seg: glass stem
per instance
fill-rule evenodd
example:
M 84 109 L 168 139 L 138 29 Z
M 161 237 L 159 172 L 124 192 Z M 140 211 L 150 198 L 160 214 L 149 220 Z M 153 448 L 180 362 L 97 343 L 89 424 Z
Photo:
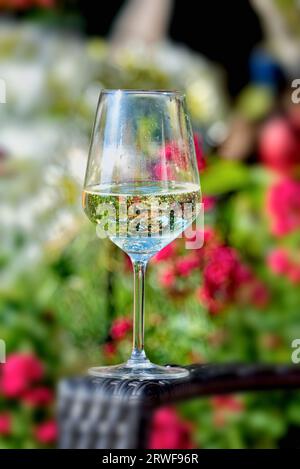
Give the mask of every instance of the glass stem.
M 133 347 L 131 356 L 130 361 L 131 364 L 136 364 L 147 361 L 144 349 L 144 315 L 145 293 L 145 274 L 147 262 L 138 260 L 132 260 L 133 267 L 134 273 L 134 309 L 133 332 Z

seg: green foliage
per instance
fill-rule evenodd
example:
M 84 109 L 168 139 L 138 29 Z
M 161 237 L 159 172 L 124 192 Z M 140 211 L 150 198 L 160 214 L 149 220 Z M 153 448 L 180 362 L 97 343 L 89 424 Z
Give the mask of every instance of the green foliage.
M 243 188 L 250 182 L 250 176 L 246 167 L 239 162 L 222 160 L 218 157 L 214 157 L 213 161 L 203 175 L 201 179 L 201 184 L 204 195 L 220 195 Z

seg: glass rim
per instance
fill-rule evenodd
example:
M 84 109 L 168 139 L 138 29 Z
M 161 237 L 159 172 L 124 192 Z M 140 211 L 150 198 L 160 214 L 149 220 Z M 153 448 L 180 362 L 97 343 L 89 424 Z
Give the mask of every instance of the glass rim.
M 175 89 L 176 90 L 164 89 L 157 89 L 149 90 L 151 89 L 146 90 L 142 89 L 107 89 L 103 88 L 100 90 L 101 94 L 113 94 L 119 92 L 126 94 L 140 94 L 157 95 L 164 94 L 172 96 L 176 96 L 184 98 L 185 94 L 185 93 Z

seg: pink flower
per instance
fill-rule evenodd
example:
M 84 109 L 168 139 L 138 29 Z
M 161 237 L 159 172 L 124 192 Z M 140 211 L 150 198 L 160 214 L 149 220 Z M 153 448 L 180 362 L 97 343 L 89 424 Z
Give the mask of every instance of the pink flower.
M 175 141 L 169 141 L 166 145 L 162 147 L 160 151 L 161 163 L 163 165 L 169 165 L 174 168 L 178 168 L 182 170 L 186 170 L 189 164 L 189 150 L 188 146 L 184 143 L 180 143 Z
M 288 119 L 290 123 L 292 128 L 297 132 L 300 130 L 300 111 L 299 106 L 295 106 L 294 104 L 291 104 L 289 108 L 287 109 L 288 115 Z
M 25 393 L 23 396 L 23 401 L 28 404 L 34 406 L 46 406 L 51 403 L 52 403 L 53 399 L 53 392 L 49 388 L 41 386 L 27 391 Z
M 297 285 L 300 284 L 300 265 L 298 265 L 291 263 L 288 273 L 288 277 L 291 282 L 292 283 Z
M 208 226 L 209 227 L 205 227 L 204 232 L 204 244 L 206 244 L 211 243 L 216 241 L 218 237 L 217 234 L 213 228 Z
M 191 436 L 191 425 L 180 417 L 174 409 L 166 407 L 164 407 L 155 412 L 152 424 L 149 445 L 149 449 L 190 449 L 194 447 Z
M 11 432 L 11 418 L 10 414 L 6 413 L 1 413 L 0 416 L 0 436 L 9 436 Z
M 163 287 L 167 288 L 171 288 L 175 283 L 176 279 L 176 276 L 174 271 L 173 268 L 167 267 L 160 275 L 160 276 L 159 280 Z
M 289 254 L 288 252 L 283 249 L 275 249 L 269 256 L 267 261 L 270 268 L 275 274 L 282 275 L 289 279 L 290 282 L 294 284 L 300 284 L 300 262 L 295 261 Z
M 279 237 L 300 229 L 300 182 L 288 178 L 277 183 L 270 188 L 267 197 L 267 210 L 270 216 L 272 232 Z
M 197 290 L 197 295 L 200 301 L 204 303 L 208 310 L 211 315 L 215 315 L 219 313 L 221 309 L 225 306 L 225 301 L 223 305 L 217 300 L 214 298 L 212 293 L 205 285 L 201 287 Z
M 290 174 L 300 166 L 300 141 L 299 137 L 287 120 L 281 117 L 276 117 L 266 123 L 262 130 L 259 141 L 259 151 L 261 159 L 264 164 L 272 169 L 286 174 Z
M 114 342 L 110 341 L 103 345 L 103 352 L 105 356 L 109 359 L 113 358 L 115 355 L 117 351 L 116 345 Z
M 35 436 L 38 442 L 44 444 L 50 444 L 55 442 L 57 438 L 57 425 L 55 421 L 51 420 L 44 422 L 35 428 Z
M 4 395 L 11 398 L 21 397 L 30 387 L 34 383 L 40 380 L 43 375 L 43 367 L 38 358 L 30 354 L 20 353 L 16 353 L 9 356 L 6 363 L 3 366 L 1 381 L 1 389 Z
M 174 243 L 171 243 L 166 246 L 153 257 L 153 262 L 158 262 L 167 260 L 173 257 L 175 253 L 175 247 Z
M 190 237 L 188 241 L 195 241 L 197 237 L 202 238 L 203 236 L 204 242 L 204 246 L 206 247 L 216 243 L 218 239 L 218 237 L 216 233 L 212 227 L 205 227 L 204 230 L 198 229 L 196 230 L 195 235 Z M 202 248 L 198 251 L 202 252 Z
M 268 264 L 268 265 L 273 272 L 277 274 L 284 274 L 288 271 L 290 264 L 287 252 L 285 250 L 278 248 L 271 252 L 267 260 Z
M 225 426 L 228 420 L 232 414 L 236 414 L 241 413 L 244 409 L 244 403 L 239 399 L 233 396 L 216 396 L 211 399 L 214 413 L 213 417 L 214 423 L 216 427 L 221 428 Z
M 125 317 L 121 317 L 114 320 L 110 330 L 110 336 L 111 336 L 113 340 L 119 340 L 123 339 L 126 335 L 128 331 L 130 331 L 132 327 L 132 323 L 131 320 Z
M 165 163 L 157 163 L 154 167 L 154 177 L 159 180 L 166 181 L 174 180 L 175 178 L 173 167 L 168 163 L 164 164 Z
M 248 267 L 241 262 L 236 251 L 228 246 L 218 245 L 214 245 L 204 248 L 204 253 L 203 284 L 198 290 L 198 296 L 201 302 L 203 302 L 211 314 L 217 314 L 233 302 L 253 304 L 258 307 L 263 307 L 267 303 L 269 296 L 267 289 L 253 274 Z
M 204 211 L 206 211 L 206 212 L 214 209 L 216 204 L 215 198 L 211 196 L 205 196 L 202 198 L 202 202 L 204 206 Z
M 237 260 L 235 252 L 230 247 L 221 246 L 214 250 L 213 255 L 210 261 L 205 268 L 204 275 L 206 282 L 212 285 L 216 285 L 220 286 L 224 284 L 228 281 L 229 277 L 237 266 Z
M 203 150 L 203 143 L 201 138 L 198 133 L 194 133 L 194 143 L 196 156 L 198 168 L 199 172 L 202 172 L 205 168 L 206 167 L 206 163 Z
M 269 292 L 265 285 L 258 281 L 254 282 L 253 281 L 251 297 L 251 302 L 258 308 L 262 308 L 268 304 L 270 297 Z
M 212 403 L 214 407 L 215 408 L 224 410 L 224 409 L 228 410 L 232 412 L 240 412 L 245 409 L 244 408 L 244 403 L 239 399 L 233 396 L 219 395 L 221 396 L 216 396 L 212 398 Z
M 171 169 L 172 165 L 174 167 L 178 167 L 182 169 L 187 169 L 189 162 L 189 150 L 186 145 L 181 145 L 175 141 L 169 141 L 161 148 L 159 154 L 162 160 L 158 168 L 168 167 L 168 162 Z M 199 171 L 203 171 L 206 166 L 203 149 L 202 140 L 199 134 L 194 133 L 194 144 L 197 163 Z
M 249 267 L 239 262 L 237 262 L 235 270 L 235 277 L 237 284 L 250 283 L 252 282 L 253 278 L 252 272 L 250 271 Z
M 162 159 L 169 161 L 177 162 L 181 157 L 182 151 L 180 147 L 177 143 L 178 142 L 169 141 L 171 142 L 166 143 L 161 149 L 159 153 Z
M 199 261 L 197 257 L 190 255 L 177 259 L 179 260 L 176 263 L 176 271 L 179 275 L 184 277 L 189 275 L 191 272 L 199 267 Z

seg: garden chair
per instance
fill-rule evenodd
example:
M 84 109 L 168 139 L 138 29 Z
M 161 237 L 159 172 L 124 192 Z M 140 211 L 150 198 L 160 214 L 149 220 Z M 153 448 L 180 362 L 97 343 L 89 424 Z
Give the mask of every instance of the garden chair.
M 64 379 L 59 384 L 58 400 L 59 444 L 60 448 L 114 449 L 147 448 L 148 439 L 153 413 L 158 407 L 192 398 L 246 391 L 283 390 L 300 388 L 300 367 L 296 365 L 289 365 L 208 364 L 188 366 L 190 373 L 188 377 L 180 380 L 149 381 L 127 380 L 120 380 L 87 376 Z

